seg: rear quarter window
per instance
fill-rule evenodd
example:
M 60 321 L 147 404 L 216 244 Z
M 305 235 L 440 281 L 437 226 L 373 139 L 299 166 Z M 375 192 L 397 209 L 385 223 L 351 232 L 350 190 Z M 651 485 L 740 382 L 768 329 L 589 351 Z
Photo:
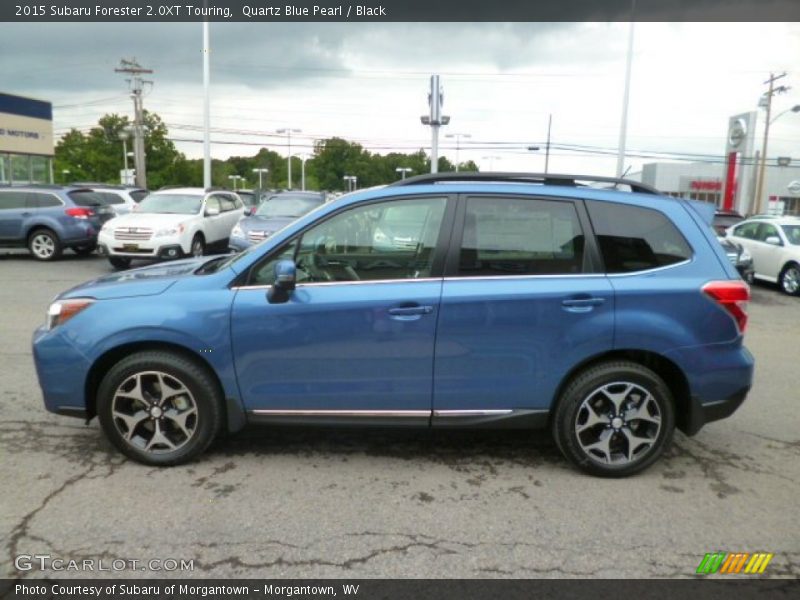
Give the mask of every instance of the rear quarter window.
M 86 207 L 89 206 L 100 206 L 105 204 L 105 203 L 100 194 L 95 192 L 79 191 L 74 191 L 67 194 L 76 206 Z
M 687 260 L 692 257 L 692 250 L 682 234 L 667 216 L 658 210 L 609 202 L 588 201 L 586 204 L 598 242 L 607 273 L 626 273 L 649 270 L 674 264 Z

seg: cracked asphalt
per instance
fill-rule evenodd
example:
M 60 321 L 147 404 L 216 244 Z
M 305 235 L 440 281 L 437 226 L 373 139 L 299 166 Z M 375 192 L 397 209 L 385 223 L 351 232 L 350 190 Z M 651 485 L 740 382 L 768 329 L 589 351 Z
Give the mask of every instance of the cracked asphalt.
M 797 359 L 800 354 L 800 298 L 787 298 L 770 286 L 755 285 L 746 343 L 757 359 L 755 385 L 746 403 L 732 418 L 708 425 L 693 439 L 678 433 L 668 454 L 646 473 L 624 480 L 600 480 L 571 469 L 544 432 L 412 432 L 251 429 L 217 444 L 199 461 L 182 467 L 155 470 L 126 460 L 103 438 L 98 425 L 45 412 L 30 353 L 30 338 L 55 293 L 111 270 L 103 259 L 69 256 L 54 264 L 40 264 L 19 252 L 2 251 L 0 267 L 0 577 L 168 576 L 272 578 L 690 577 L 707 551 L 774 552 L 766 574 L 777 578 L 800 576 L 798 501 L 800 474 L 800 382 Z M 13 557 L 37 553 L 72 561 L 179 559 L 195 561 L 193 572 L 96 572 L 16 570 Z

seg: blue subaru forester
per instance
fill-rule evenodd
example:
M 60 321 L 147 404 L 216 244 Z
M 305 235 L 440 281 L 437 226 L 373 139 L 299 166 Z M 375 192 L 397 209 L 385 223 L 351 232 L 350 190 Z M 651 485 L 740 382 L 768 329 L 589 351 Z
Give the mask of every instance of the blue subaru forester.
M 97 415 L 107 436 L 126 456 L 151 465 L 175 465 L 199 456 L 221 432 L 234 432 L 251 423 L 550 428 L 561 451 L 574 465 L 599 476 L 625 476 L 649 467 L 663 452 L 676 426 L 691 436 L 707 422 L 730 416 L 746 398 L 753 377 L 753 358 L 743 345 L 749 289 L 727 259 L 709 226 L 714 207 L 663 196 L 642 184 L 621 180 L 553 175 L 448 173 L 410 178 L 386 187 L 354 193 L 318 208 L 241 254 L 179 261 L 102 277 L 62 293 L 48 308 L 46 325 L 35 332 L 32 348 L 47 410 L 88 419 Z

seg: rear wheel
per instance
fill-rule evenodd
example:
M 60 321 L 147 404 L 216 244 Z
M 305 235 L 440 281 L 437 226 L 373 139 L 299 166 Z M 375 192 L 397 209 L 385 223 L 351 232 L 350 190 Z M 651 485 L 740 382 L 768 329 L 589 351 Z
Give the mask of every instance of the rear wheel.
M 102 381 L 97 394 L 98 415 L 105 434 L 116 447 L 127 456 L 144 464 L 160 466 L 176 465 L 194 459 L 206 450 L 221 428 L 221 396 L 216 383 L 206 369 L 181 355 L 160 351 L 146 351 L 129 356 L 112 367 Z
M 779 280 L 780 285 L 783 292 L 789 295 L 800 295 L 800 267 L 795 263 L 791 263 L 785 267 L 781 273 Z
M 55 260 L 61 256 L 63 248 L 57 235 L 49 229 L 38 229 L 31 233 L 28 240 L 28 247 L 35 259 L 44 261 Z
M 624 477 L 644 470 L 658 459 L 671 439 L 674 429 L 674 406 L 670 390 L 659 376 L 650 369 L 629 361 L 615 361 L 600 364 L 578 374 L 565 390 L 558 403 L 552 425 L 555 441 L 566 458 L 579 468 L 594 475 L 610 477 Z
M 97 246 L 93 244 L 93 245 L 73 247 L 72 249 L 77 255 L 82 256 L 87 256 L 92 254 L 96 250 Z
M 131 263 L 131 259 L 122 257 L 110 256 L 108 258 L 110 264 L 116 269 L 121 270 L 129 268 Z

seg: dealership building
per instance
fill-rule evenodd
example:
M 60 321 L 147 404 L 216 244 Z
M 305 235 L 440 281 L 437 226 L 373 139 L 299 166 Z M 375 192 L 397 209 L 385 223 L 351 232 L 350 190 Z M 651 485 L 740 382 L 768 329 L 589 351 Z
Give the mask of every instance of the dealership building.
M 4 93 L 0 93 L 0 184 L 23 183 L 53 183 L 53 168 L 54 146 L 52 112 L 52 104 L 48 102 Z
M 770 159 L 764 169 L 764 178 L 762 186 L 762 205 L 758 206 L 756 200 L 760 161 L 756 147 L 756 136 L 757 112 L 747 112 L 730 117 L 729 121 L 724 162 L 660 162 L 645 164 L 640 172 L 632 174 L 629 178 L 648 184 L 668 195 L 712 203 L 722 209 L 734 210 L 744 215 L 768 212 L 774 214 L 800 215 L 800 164 L 788 157 Z

